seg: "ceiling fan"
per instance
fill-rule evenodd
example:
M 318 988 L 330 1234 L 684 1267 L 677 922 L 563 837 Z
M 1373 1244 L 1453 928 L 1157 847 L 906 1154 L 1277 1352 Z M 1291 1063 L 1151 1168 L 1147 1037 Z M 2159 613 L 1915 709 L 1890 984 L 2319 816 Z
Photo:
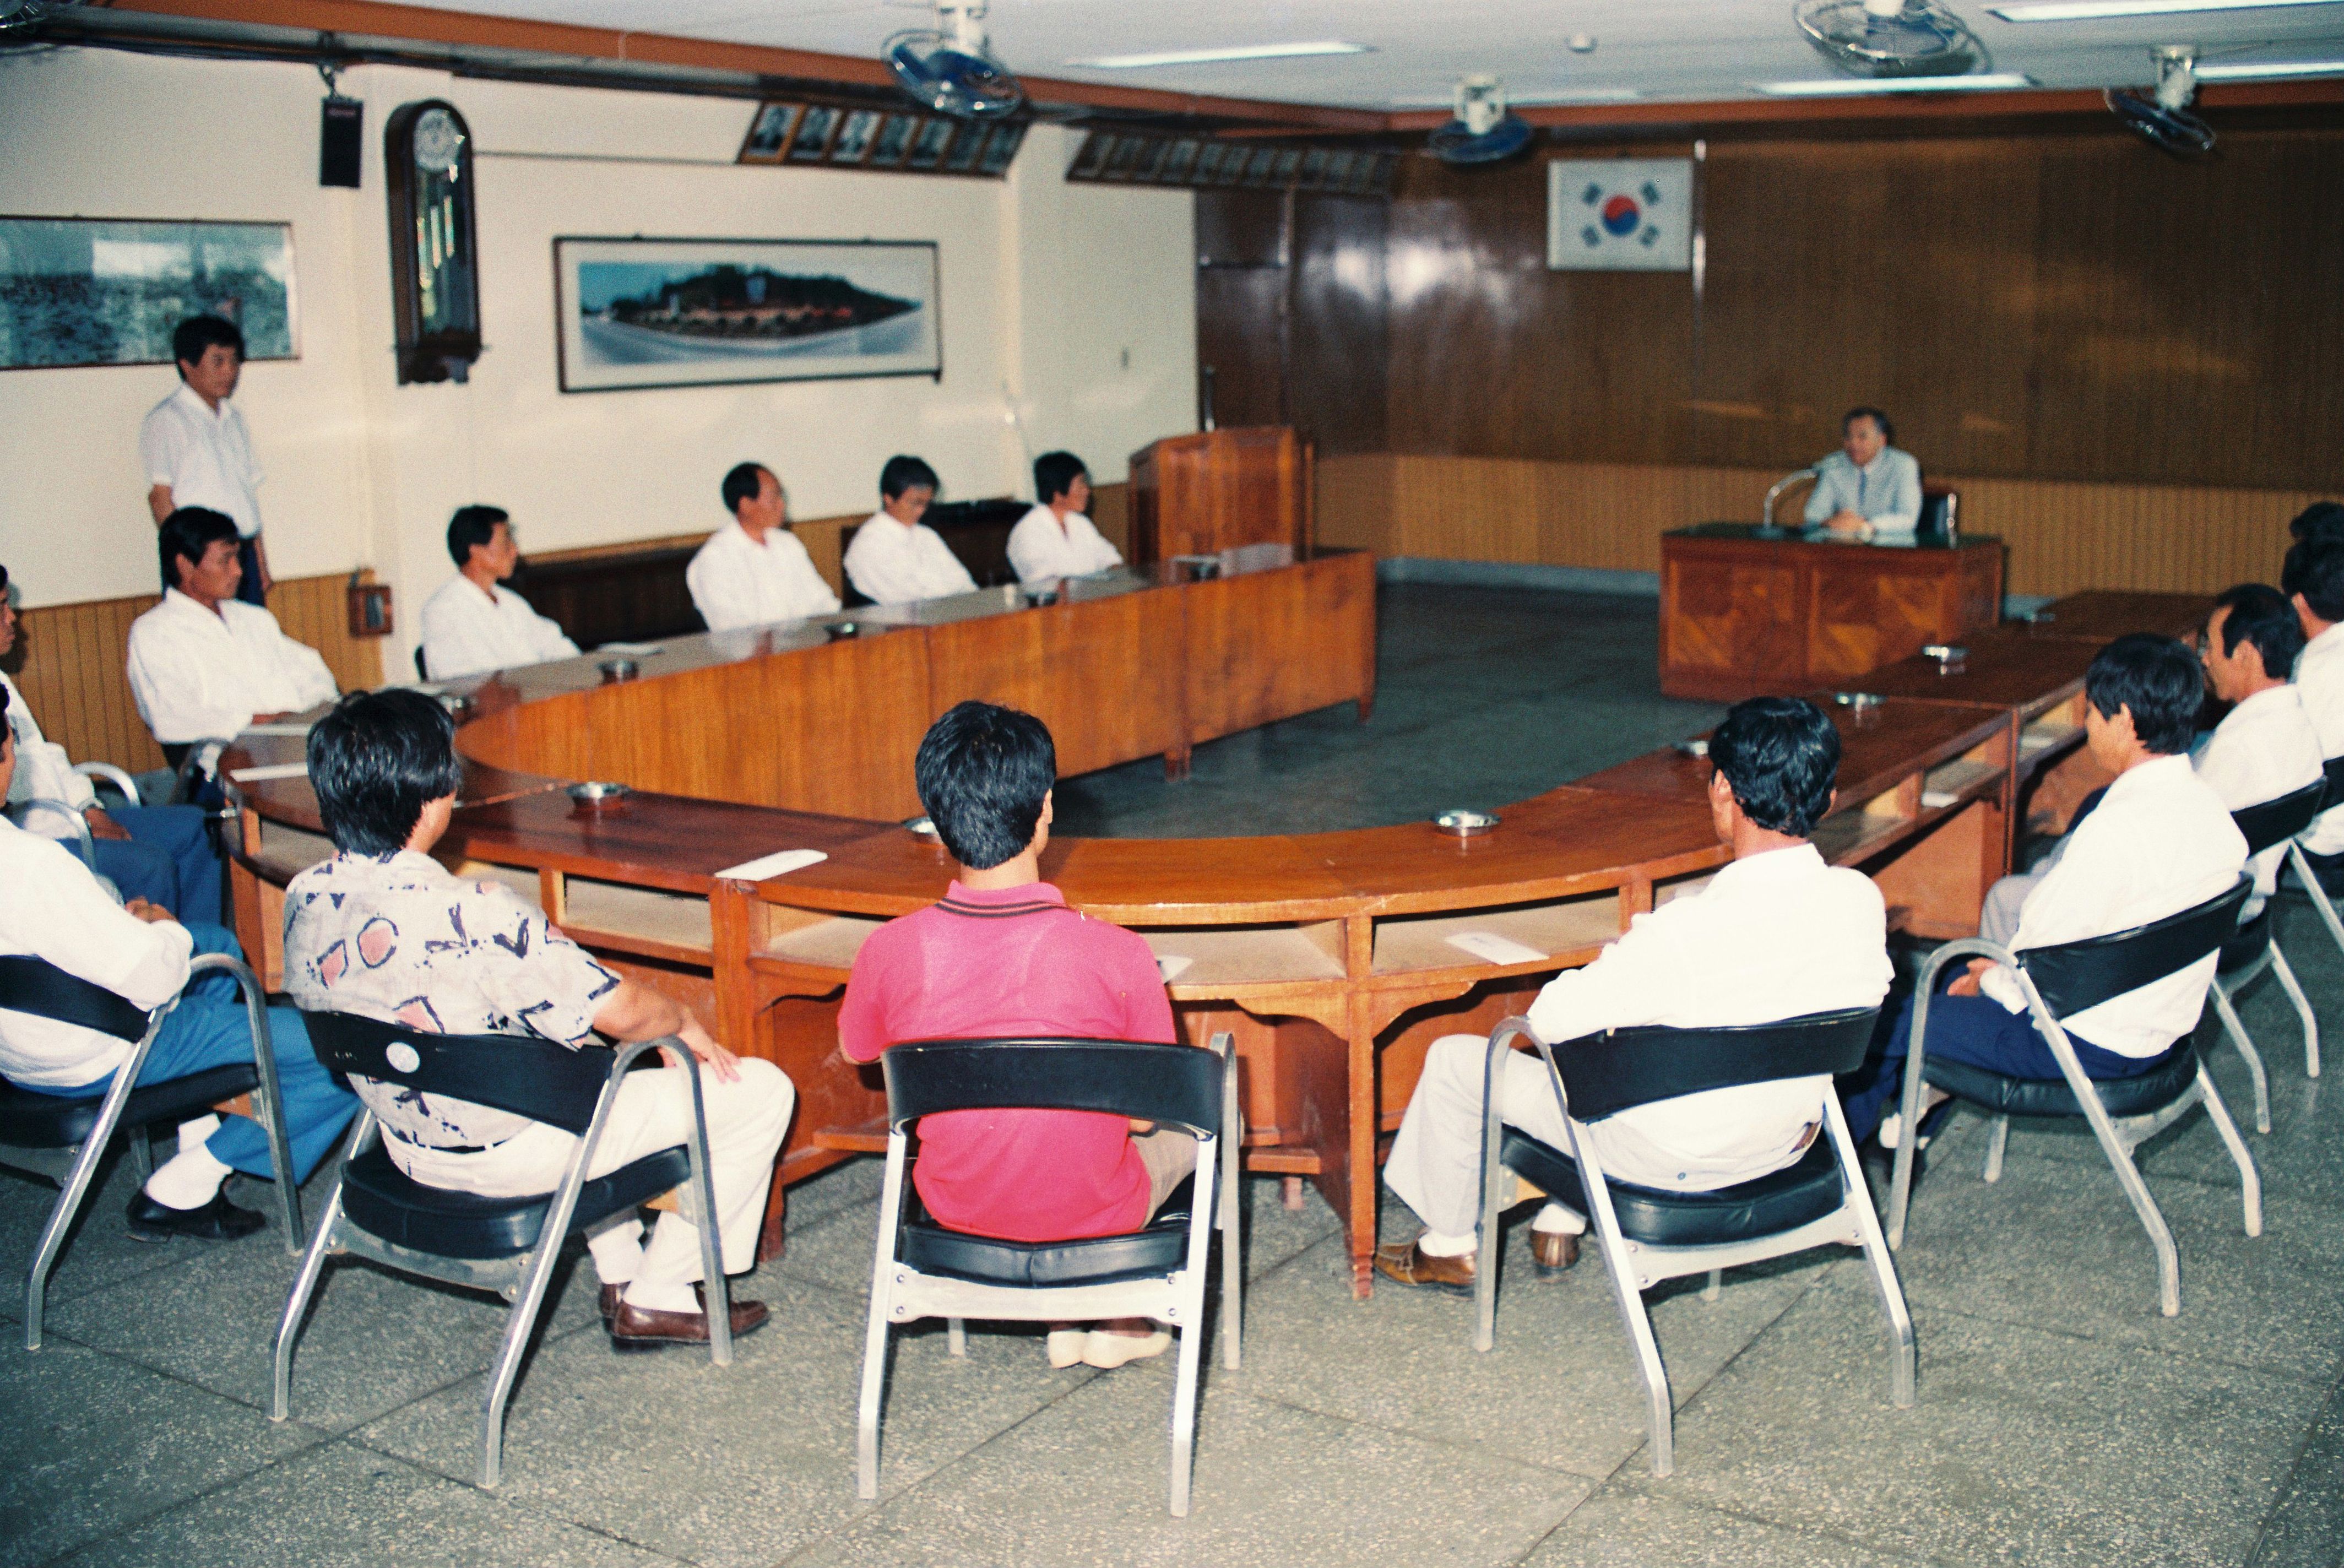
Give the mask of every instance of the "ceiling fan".
M 2157 84 L 2147 95 L 2129 89 L 2109 89 L 2104 93 L 2105 103 L 2120 122 L 2159 149 L 2180 158 L 2209 155 L 2218 142 L 2215 131 L 2189 109 L 2197 88 L 2195 50 L 2186 46 L 2165 46 L 2152 51 L 2158 73 Z
M 965 118 L 995 118 L 1013 113 L 1026 99 L 1018 79 L 991 50 L 983 21 L 988 8 L 986 0 L 935 0 L 935 25 L 896 32 L 884 42 L 880 56 L 906 92 L 936 112 Z
M 1793 7 L 1793 20 L 1812 44 L 1840 67 L 1855 75 L 1875 77 L 1962 75 L 1979 68 L 1988 58 L 1984 46 L 1959 17 L 1936 0 L 1800 0 Z
M 1470 76 L 1461 79 L 1456 88 L 1454 118 L 1430 133 L 1428 148 L 1444 162 L 1460 166 L 1492 163 L 1513 157 L 1527 146 L 1534 134 L 1531 126 L 1509 109 L 1502 84 L 1491 76 Z

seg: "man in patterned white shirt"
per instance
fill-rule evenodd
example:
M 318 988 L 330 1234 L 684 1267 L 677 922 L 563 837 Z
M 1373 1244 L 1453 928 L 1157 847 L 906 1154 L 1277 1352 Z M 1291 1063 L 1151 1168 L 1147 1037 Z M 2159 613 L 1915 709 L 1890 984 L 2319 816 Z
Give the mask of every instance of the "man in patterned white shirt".
M 687 1008 L 602 966 L 509 887 L 455 877 L 428 854 L 448 826 L 460 777 L 450 720 L 437 702 L 409 690 L 349 695 L 313 727 L 307 748 L 310 780 L 338 855 L 298 875 L 286 890 L 286 989 L 303 1009 L 342 1011 L 447 1035 L 532 1034 L 577 1048 L 600 1034 L 625 1043 L 676 1036 L 701 1063 L 722 1257 L 729 1272 L 751 1268 L 776 1155 L 794 1102 L 793 1086 L 770 1061 L 739 1059 L 711 1038 Z M 379 1120 L 390 1160 L 419 1183 L 487 1196 L 519 1196 L 551 1190 L 575 1153 L 574 1135 L 509 1112 L 354 1077 L 353 1087 Z M 648 1243 L 631 1215 L 590 1236 L 606 1324 L 619 1349 L 707 1341 L 706 1314 L 695 1292 L 701 1256 L 696 1227 L 674 1212 L 662 1214 Z M 600 1175 L 690 1138 L 691 1088 L 682 1065 L 630 1074 L 618 1094 L 589 1174 Z M 733 1300 L 732 1332 L 753 1330 L 767 1316 L 762 1303 Z

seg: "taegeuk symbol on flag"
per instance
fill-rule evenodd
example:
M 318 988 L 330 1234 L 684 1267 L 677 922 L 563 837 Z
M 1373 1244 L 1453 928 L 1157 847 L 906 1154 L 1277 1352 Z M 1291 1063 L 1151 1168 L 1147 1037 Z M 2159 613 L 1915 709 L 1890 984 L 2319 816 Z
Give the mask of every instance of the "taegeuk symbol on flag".
M 1551 269 L 1635 270 L 1685 270 L 1691 266 L 1692 219 L 1692 164 L 1691 159 L 1601 159 L 1549 162 L 1549 265 Z

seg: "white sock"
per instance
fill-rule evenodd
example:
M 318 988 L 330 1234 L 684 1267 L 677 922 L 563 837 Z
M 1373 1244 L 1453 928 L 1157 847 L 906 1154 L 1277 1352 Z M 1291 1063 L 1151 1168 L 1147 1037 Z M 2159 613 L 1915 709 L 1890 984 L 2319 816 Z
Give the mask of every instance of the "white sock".
M 181 1123 L 177 1135 L 178 1148 L 183 1153 L 193 1148 L 201 1147 L 222 1125 L 220 1117 L 215 1112 Z
M 232 1168 L 213 1157 L 205 1144 L 199 1142 L 183 1150 L 154 1172 L 142 1189 L 147 1197 L 167 1208 L 184 1210 L 197 1209 L 211 1202 Z
M 695 1314 L 702 1310 L 692 1290 L 691 1281 L 653 1281 L 639 1277 L 626 1286 L 624 1301 L 639 1310 Z
M 1418 1239 L 1419 1249 L 1426 1256 L 1446 1258 L 1464 1256 L 1475 1252 L 1478 1244 L 1475 1235 L 1470 1232 L 1458 1235 L 1450 1235 L 1428 1229 Z
M 1577 1235 L 1584 1233 L 1587 1227 L 1585 1219 L 1574 1210 L 1560 1203 L 1549 1201 L 1542 1208 L 1533 1221 L 1532 1229 L 1540 1233 Z

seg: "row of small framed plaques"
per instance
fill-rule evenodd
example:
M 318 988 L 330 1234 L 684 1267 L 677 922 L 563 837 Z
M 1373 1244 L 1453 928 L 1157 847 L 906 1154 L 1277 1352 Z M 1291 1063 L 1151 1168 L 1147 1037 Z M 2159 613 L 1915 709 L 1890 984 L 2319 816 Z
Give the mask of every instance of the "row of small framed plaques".
M 1005 175 L 1022 142 L 1027 123 L 1022 119 L 985 123 L 919 113 L 785 102 L 765 102 L 755 112 L 737 159 L 740 163 L 856 168 L 997 178 Z
M 1171 138 L 1095 131 L 1089 134 L 1067 172 L 1067 180 L 1200 187 L 1239 187 L 1379 197 L 1389 195 L 1399 155 L 1387 150 L 1306 147 L 1202 138 Z

